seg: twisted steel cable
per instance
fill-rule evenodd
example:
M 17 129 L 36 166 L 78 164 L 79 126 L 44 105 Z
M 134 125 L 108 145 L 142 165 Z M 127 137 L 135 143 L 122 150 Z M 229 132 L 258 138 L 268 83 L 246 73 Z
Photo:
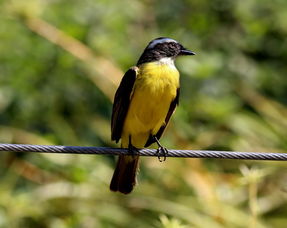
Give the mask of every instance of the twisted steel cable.
M 13 152 L 28 152 L 51 153 L 74 154 L 84 154 L 119 155 L 123 154 L 128 155 L 132 155 L 136 154 L 142 156 L 159 156 L 156 149 L 140 149 L 133 153 L 129 153 L 127 149 L 117 148 L 95 147 L 69 146 L 42 145 L 18 144 L 0 144 L 0 152 L 8 151 Z M 287 153 L 276 153 L 254 152 L 219 151 L 207 150 L 179 150 L 169 149 L 166 157 L 198 158 L 209 158 L 232 159 L 257 160 L 268 160 L 287 161 Z

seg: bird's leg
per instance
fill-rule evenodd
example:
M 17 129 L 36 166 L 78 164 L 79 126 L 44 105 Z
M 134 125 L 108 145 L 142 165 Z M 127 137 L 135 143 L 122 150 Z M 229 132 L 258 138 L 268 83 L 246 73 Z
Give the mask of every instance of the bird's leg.
M 158 160 L 161 162 L 165 161 L 166 159 L 166 155 L 167 157 L 168 152 L 167 148 L 163 147 L 160 143 L 156 136 L 153 136 L 155 141 L 156 141 L 156 142 L 158 146 L 158 148 L 156 152 L 158 156 Z M 163 158 L 163 159 L 161 158 L 162 156 Z
M 136 155 L 137 151 L 138 153 L 138 148 L 134 147 L 131 142 L 131 136 L 130 134 L 129 139 L 128 152 L 132 154 L 132 156 Z

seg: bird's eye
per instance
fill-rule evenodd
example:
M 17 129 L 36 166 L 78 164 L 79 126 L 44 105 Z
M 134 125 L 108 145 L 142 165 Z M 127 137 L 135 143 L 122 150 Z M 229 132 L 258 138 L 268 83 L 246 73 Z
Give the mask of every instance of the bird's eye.
M 169 45 L 169 47 L 173 49 L 177 47 L 178 46 L 177 43 L 173 42 L 170 42 Z

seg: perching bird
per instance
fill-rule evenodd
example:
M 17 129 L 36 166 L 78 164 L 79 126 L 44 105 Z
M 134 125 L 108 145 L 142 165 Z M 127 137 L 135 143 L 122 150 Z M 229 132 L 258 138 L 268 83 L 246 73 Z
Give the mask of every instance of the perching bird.
M 156 141 L 161 151 L 166 152 L 168 151 L 160 145 L 159 140 L 163 133 L 179 101 L 179 73 L 174 64 L 175 59 L 179 56 L 188 55 L 194 55 L 195 53 L 185 48 L 175 40 L 169 38 L 161 37 L 151 41 L 145 49 L 138 61 L 136 66 L 130 68 L 123 77 L 119 87 L 116 92 L 114 99 L 112 115 L 111 128 L 112 133 L 111 138 L 117 142 L 121 139 L 121 148 L 128 148 L 131 152 L 139 148 L 147 147 Z M 110 188 L 113 191 L 118 191 L 125 194 L 131 193 L 136 182 L 136 175 L 138 167 L 139 156 L 135 155 L 120 155 L 111 181 Z

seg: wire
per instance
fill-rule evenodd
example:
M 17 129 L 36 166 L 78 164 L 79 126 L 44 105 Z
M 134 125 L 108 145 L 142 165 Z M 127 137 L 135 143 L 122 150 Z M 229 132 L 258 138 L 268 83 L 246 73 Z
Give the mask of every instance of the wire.
M 150 156 L 159 156 L 156 149 L 140 149 L 133 153 L 129 153 L 127 149 L 119 148 L 93 147 L 69 146 L 40 145 L 18 144 L 0 144 L 0 152 L 8 151 L 11 152 L 28 152 L 51 153 L 74 154 L 82 154 L 121 155 L 129 155 Z M 276 153 L 254 152 L 239 152 L 223 151 L 201 150 L 179 150 L 169 149 L 166 157 L 198 158 L 207 158 L 230 159 L 258 160 L 268 160 L 287 161 L 287 153 Z

